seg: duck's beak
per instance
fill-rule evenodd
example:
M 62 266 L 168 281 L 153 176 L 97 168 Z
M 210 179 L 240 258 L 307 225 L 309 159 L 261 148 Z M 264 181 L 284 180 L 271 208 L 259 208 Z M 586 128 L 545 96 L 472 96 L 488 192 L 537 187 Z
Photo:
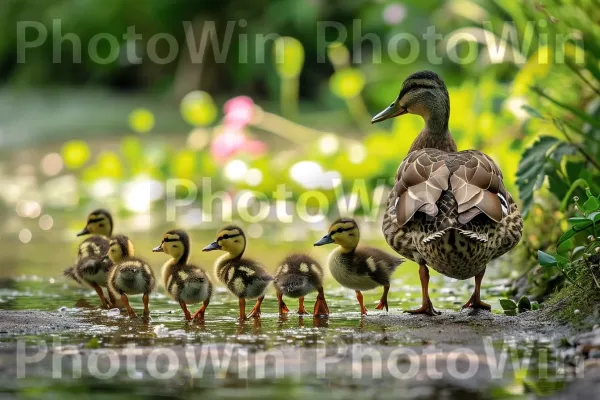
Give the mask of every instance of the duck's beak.
M 164 252 L 163 247 L 162 249 L 162 244 L 152 249 L 153 252 Z
M 87 227 L 87 225 L 83 230 L 76 234 L 78 235 L 75 236 L 81 236 L 86 235 L 90 233 Z
M 314 243 L 314 246 L 322 246 L 322 245 L 334 243 L 334 241 L 329 233 L 328 235 L 323 236 L 320 240 Z
M 391 105 L 382 111 L 372 118 L 372 124 L 379 122 L 398 116 L 405 114 L 408 112 L 406 108 L 402 107 L 399 103 L 400 98 L 397 98 Z
M 214 242 L 213 242 L 204 248 L 203 249 L 204 252 L 212 251 L 216 250 L 220 250 L 221 248 L 221 247 L 216 241 Z

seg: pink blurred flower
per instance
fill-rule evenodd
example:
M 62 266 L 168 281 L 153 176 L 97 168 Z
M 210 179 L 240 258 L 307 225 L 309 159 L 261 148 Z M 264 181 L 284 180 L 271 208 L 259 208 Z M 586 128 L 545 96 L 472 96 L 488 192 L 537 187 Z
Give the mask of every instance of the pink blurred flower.
M 396 3 L 392 3 L 385 7 L 383 14 L 383 20 L 390 25 L 394 25 L 398 24 L 404 20 L 407 14 L 407 11 L 405 6 L 401 4 Z
M 224 120 L 225 125 L 229 127 L 242 128 L 249 124 L 252 121 L 254 108 L 254 102 L 249 96 L 238 96 L 231 99 L 224 104 L 224 111 L 225 115 Z
M 216 161 L 222 162 L 227 160 L 240 152 L 246 152 L 251 155 L 257 156 L 266 153 L 266 145 L 261 141 L 249 139 L 243 130 L 232 128 L 227 125 L 222 132 L 216 135 L 211 144 L 211 154 Z

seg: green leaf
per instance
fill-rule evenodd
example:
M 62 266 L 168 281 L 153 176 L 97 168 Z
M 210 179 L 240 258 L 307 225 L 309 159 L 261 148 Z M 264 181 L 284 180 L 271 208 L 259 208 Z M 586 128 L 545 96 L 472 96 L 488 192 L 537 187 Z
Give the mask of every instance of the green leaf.
M 589 197 L 587 201 L 585 202 L 583 206 L 586 213 L 590 213 L 596 211 L 600 208 L 600 201 L 594 197 Z
M 532 307 L 531 308 L 531 303 L 528 297 L 524 296 L 520 298 L 518 304 L 518 311 L 521 313 L 526 311 L 530 311 Z
M 499 301 L 501 306 L 503 310 L 507 311 L 516 310 L 517 308 L 517 303 L 510 299 L 500 299 Z
M 545 120 L 544 116 L 538 111 L 532 107 L 528 105 L 522 105 L 521 108 L 525 111 L 531 116 L 535 118 L 541 119 Z
M 600 211 L 596 211 L 589 214 L 587 218 L 588 219 L 595 223 L 599 221 L 600 221 Z
M 531 310 L 535 311 L 540 309 L 540 306 L 538 302 L 536 301 L 532 301 L 531 304 Z
M 585 252 L 586 246 L 578 246 L 574 248 L 571 254 L 571 258 L 572 260 L 576 260 L 581 258 Z
M 533 195 L 535 190 L 539 189 L 543 182 L 545 175 L 546 155 L 551 148 L 561 141 L 557 138 L 549 136 L 542 136 L 525 150 L 518 167 L 517 176 L 517 185 L 523 205 L 523 214 L 527 215 L 533 204 Z
M 565 268 L 569 263 L 569 259 L 559 254 L 556 254 L 555 257 L 559 268 Z
M 569 251 L 573 249 L 574 247 L 574 243 L 572 239 L 569 239 L 564 241 L 559 245 L 557 249 L 557 253 L 564 256 L 568 255 Z
M 541 266 L 546 267 L 552 267 L 557 265 L 557 261 L 555 257 L 551 255 L 540 250 L 538 252 L 538 261 Z
M 533 86 L 532 90 L 542 97 L 544 97 L 557 106 L 566 110 L 570 112 L 581 119 L 582 121 L 586 122 L 592 126 L 600 129 L 600 121 L 598 121 L 593 117 L 575 107 L 557 100 L 545 93 L 541 88 Z M 562 128 L 557 126 L 560 130 Z

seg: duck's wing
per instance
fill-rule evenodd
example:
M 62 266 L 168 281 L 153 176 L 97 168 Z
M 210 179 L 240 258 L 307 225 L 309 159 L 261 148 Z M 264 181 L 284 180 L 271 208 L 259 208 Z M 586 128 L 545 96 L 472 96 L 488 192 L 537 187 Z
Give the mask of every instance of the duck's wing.
M 491 158 L 481 152 L 474 150 L 450 153 L 435 149 L 422 149 L 410 153 L 400 165 L 394 185 L 396 218 L 399 225 L 403 226 L 412 219 L 416 212 L 422 212 L 438 222 L 454 213 L 459 224 L 465 225 L 482 212 L 494 222 L 500 222 L 508 212 L 510 197 L 503 184 L 501 171 Z M 445 225 L 453 225 L 456 221 L 448 220 Z M 447 191 L 452 194 L 451 198 L 442 195 Z
M 389 285 L 390 281 L 390 277 L 393 272 L 402 261 L 402 259 L 392 256 L 378 249 L 369 247 L 360 247 L 354 251 L 354 260 L 349 265 L 353 265 L 355 270 L 354 273 L 358 275 L 368 276 L 371 279 L 381 285 Z

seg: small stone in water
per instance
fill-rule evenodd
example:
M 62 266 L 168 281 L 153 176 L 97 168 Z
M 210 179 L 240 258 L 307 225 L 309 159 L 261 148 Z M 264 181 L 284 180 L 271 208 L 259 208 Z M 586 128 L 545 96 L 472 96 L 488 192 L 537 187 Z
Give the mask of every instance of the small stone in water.
M 575 311 L 574 309 L 574 314 L 578 314 L 581 312 L 579 311 L 581 310 L 577 309 Z
M 154 329 L 154 333 L 159 337 L 163 337 L 168 335 L 169 331 L 163 324 L 156 326 Z
M 61 312 L 65 312 L 69 309 L 67 308 L 69 307 L 63 306 L 59 308 L 58 311 Z
M 114 308 L 107 311 L 107 316 L 116 316 L 120 315 L 120 310 L 118 308 Z

